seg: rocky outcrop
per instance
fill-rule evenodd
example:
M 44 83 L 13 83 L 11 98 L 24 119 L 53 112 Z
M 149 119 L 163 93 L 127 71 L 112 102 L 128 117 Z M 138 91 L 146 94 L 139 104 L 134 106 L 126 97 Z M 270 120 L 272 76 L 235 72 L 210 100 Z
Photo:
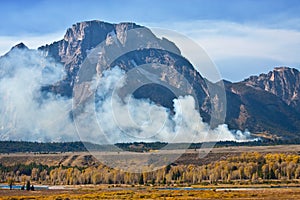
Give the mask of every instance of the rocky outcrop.
M 66 72 L 68 73 L 68 82 L 69 80 L 72 87 L 80 66 L 86 57 L 90 50 L 94 48 L 101 43 L 105 42 L 107 46 L 109 46 L 114 35 L 122 46 L 129 45 L 134 41 L 135 45 L 141 42 L 141 46 L 146 46 L 143 44 L 148 43 L 150 47 L 163 48 L 166 46 L 170 47 L 179 53 L 180 52 L 176 45 L 170 42 L 165 39 L 160 40 L 148 29 L 144 27 L 137 25 L 134 23 L 128 23 L 112 24 L 100 21 L 95 20 L 92 21 L 77 23 L 67 30 L 64 39 L 38 48 L 40 50 L 47 56 L 54 58 L 58 62 L 60 62 L 64 64 Z M 142 35 L 140 37 L 132 38 L 127 38 L 127 32 L 133 29 L 139 29 L 143 31 Z
M 296 69 L 285 67 L 276 67 L 275 69 L 267 74 L 262 74 L 258 76 L 253 76 L 248 79 L 247 79 L 243 82 L 248 85 L 253 87 L 262 89 L 263 90 L 271 93 L 277 96 L 289 105 L 296 108 L 299 112 L 300 110 L 300 106 L 299 102 L 300 96 L 300 72 Z

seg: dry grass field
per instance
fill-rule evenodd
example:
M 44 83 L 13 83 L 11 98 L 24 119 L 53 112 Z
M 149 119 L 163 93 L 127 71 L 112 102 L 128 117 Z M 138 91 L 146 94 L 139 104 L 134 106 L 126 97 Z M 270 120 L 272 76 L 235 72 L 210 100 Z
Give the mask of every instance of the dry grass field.
M 55 200 L 88 199 L 268 199 L 273 200 L 276 196 L 276 199 L 293 199 L 297 200 L 300 199 L 300 188 L 295 188 L 291 189 L 287 188 L 282 189 L 276 188 L 265 189 L 249 190 L 217 190 L 201 191 L 193 190 L 185 191 L 179 190 L 175 191 L 171 190 L 161 190 L 153 188 L 136 188 L 134 189 L 106 190 L 105 189 L 99 190 L 80 189 L 78 190 L 55 190 L 33 191 L 28 192 L 4 190 L 0 190 L 0 199 L 7 200 L 19 200 L 34 199 Z
M 258 152 L 263 154 L 268 153 L 288 153 L 299 154 L 300 150 L 300 145 L 277 145 L 273 146 L 255 146 L 247 147 L 249 146 L 226 147 L 215 148 L 211 149 L 205 157 L 201 158 L 202 153 L 208 151 L 205 149 L 198 149 L 197 151 L 189 149 L 185 151 L 181 150 L 165 150 L 160 153 L 164 154 L 171 154 L 178 155 L 178 159 L 173 163 L 180 164 L 192 164 L 199 165 L 208 164 L 214 161 L 225 159 L 228 157 L 238 155 L 245 152 Z M 45 154 L 23 153 L 0 154 L 0 163 L 7 166 L 9 165 L 13 165 L 17 163 L 28 164 L 34 162 L 46 165 L 53 166 L 61 165 L 68 166 L 76 166 L 81 167 L 94 165 L 100 162 L 92 156 L 89 152 L 68 152 L 66 153 Z M 94 155 L 103 156 L 115 157 L 122 156 L 126 156 L 127 152 L 123 152 L 120 154 L 117 152 L 94 152 Z M 142 157 L 151 153 L 133 153 Z

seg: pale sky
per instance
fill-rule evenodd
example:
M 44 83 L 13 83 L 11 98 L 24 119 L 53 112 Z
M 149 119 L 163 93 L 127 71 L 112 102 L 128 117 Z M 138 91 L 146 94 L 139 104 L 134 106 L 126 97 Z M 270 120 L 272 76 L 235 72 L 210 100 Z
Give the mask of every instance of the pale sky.
M 127 21 L 150 27 L 157 27 L 176 31 L 187 36 L 199 44 L 207 53 L 217 66 L 223 78 L 233 81 L 241 80 L 251 75 L 269 71 L 276 66 L 288 66 L 300 69 L 300 19 L 300 0 L 262 0 L 258 1 L 250 0 L 187 0 L 154 0 L 150 1 L 142 0 L 120 0 L 102 1 L 92 0 L 82 1 L 76 0 L 70 1 L 46 0 L 42 1 L 30 0 L 21 0 L 17 1 L 0 1 L 0 16 L 2 20 L 0 32 L 0 55 L 4 54 L 14 45 L 23 41 L 30 49 L 62 39 L 67 28 L 77 22 L 95 19 L 115 23 Z

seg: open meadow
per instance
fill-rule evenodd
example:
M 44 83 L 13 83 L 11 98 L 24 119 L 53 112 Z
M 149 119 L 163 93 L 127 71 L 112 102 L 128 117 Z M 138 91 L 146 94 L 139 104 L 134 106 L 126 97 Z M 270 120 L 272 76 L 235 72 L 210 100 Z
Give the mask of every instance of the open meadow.
M 154 172 L 136 174 L 132 174 L 120 171 L 104 166 L 93 156 L 86 152 L 50 153 L 46 154 L 28 153 L 13 153 L 0 155 L 2 186 L 8 185 L 8 180 L 13 180 L 14 186 L 20 186 L 28 180 L 37 187 L 47 187 L 43 190 L 27 191 L 16 189 L 0 189 L 0 199 L 109 199 L 274 199 L 274 195 L 278 199 L 300 199 L 300 175 L 299 158 L 300 145 L 278 145 L 276 146 L 245 146 L 212 148 L 204 158 L 200 156 L 204 149 L 188 149 L 183 154 L 182 150 L 165 150 L 161 154 L 178 154 L 179 158 L 171 165 Z M 152 152 L 141 153 L 131 152 L 96 152 L 92 155 L 118 157 L 133 153 L 138 156 L 144 156 Z
M 77 199 L 271 199 L 289 199 L 293 199 L 297 200 L 300 199 L 300 188 L 268 188 L 246 189 L 224 189 L 202 190 L 161 190 L 157 188 L 148 187 L 128 188 L 118 188 L 102 189 L 91 186 L 89 189 L 85 187 L 80 189 L 56 190 L 32 191 L 28 192 L 4 190 L 0 190 L 0 199 L 7 200 L 18 199 L 22 200 L 29 199 L 60 200 Z

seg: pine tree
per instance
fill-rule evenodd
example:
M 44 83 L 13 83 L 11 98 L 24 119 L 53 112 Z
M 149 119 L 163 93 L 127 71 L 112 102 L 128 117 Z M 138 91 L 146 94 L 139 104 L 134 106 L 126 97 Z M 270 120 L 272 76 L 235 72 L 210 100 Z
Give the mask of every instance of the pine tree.
M 143 174 L 141 174 L 139 180 L 139 184 L 142 185 L 144 184 L 144 179 Z
M 30 181 L 27 181 L 26 186 L 26 190 L 29 191 L 30 191 L 31 187 L 30 186 Z

